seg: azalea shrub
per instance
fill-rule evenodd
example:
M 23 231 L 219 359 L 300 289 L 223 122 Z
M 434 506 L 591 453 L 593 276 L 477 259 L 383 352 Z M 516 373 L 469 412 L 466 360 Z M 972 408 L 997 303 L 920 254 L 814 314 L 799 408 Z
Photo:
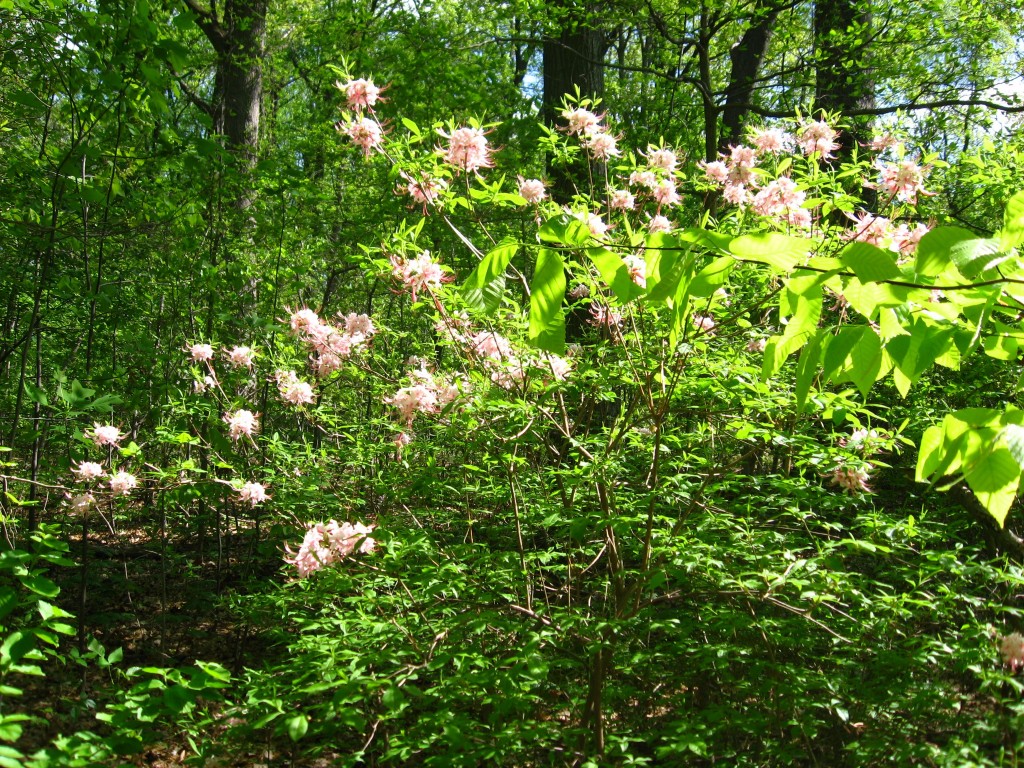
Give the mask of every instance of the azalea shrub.
M 327 316 L 310 305 L 286 308 L 246 339 L 182 339 L 183 385 L 153 436 L 132 433 L 124 424 L 95 422 L 79 432 L 68 504 L 75 514 L 131 515 L 130 500 L 147 492 L 161 510 L 159 528 L 223 529 L 241 517 L 278 566 L 278 588 L 234 599 L 236 614 L 265 633 L 278 654 L 240 673 L 219 725 L 228 744 L 260 742 L 329 764 L 520 765 L 656 764 L 680 759 L 756 765 L 853 760 L 863 764 L 984 760 L 1006 748 L 1001 734 L 1018 730 L 1019 611 L 1007 601 L 1022 579 L 1016 565 L 975 561 L 968 525 L 931 515 L 913 479 L 949 486 L 962 482 L 1000 525 L 1014 503 L 1024 458 L 1021 410 L 991 401 L 923 420 L 902 402 L 935 366 L 957 371 L 973 355 L 1011 361 L 1019 346 L 1024 194 L 1009 199 L 1001 232 L 989 239 L 939 222 L 929 209 L 929 172 L 940 163 L 883 134 L 840 166 L 834 116 L 765 124 L 716 161 L 689 163 L 667 143 L 627 149 L 597 103 L 567 98 L 560 125 L 547 128 L 535 157 L 550 157 L 550 172 L 505 166 L 484 120 L 420 127 L 391 109 L 374 82 L 339 72 L 344 114 L 335 126 L 357 160 L 382 166 L 409 215 L 361 250 L 366 280 L 390 291 L 384 311 Z M 996 728 L 970 710 L 979 695 L 998 711 Z M 899 493 L 900 501 L 879 509 L 875 494 Z M 893 563 L 918 563 L 912 584 Z

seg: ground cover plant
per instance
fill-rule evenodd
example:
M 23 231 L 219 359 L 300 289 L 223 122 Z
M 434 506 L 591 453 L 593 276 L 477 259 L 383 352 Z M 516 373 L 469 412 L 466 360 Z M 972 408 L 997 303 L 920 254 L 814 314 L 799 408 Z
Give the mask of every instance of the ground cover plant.
M 6 547 L 0 555 L 0 764 L 415 765 L 1016 765 L 1021 741 L 1021 545 L 1013 523 L 1024 453 L 1024 413 L 1018 407 L 1024 197 L 1011 152 L 944 159 L 897 122 L 866 135 L 853 117 L 822 111 L 749 122 L 733 142 L 696 161 L 671 140 L 642 137 L 608 105 L 579 91 L 565 95 L 552 119 L 444 118 L 405 109 L 400 80 L 385 87 L 341 61 L 330 68 L 332 155 L 308 159 L 338 183 L 323 200 L 271 162 L 236 175 L 246 155 L 217 154 L 231 194 L 202 214 L 184 203 L 176 217 L 224 216 L 223 242 L 193 256 L 196 276 L 176 331 L 81 340 L 60 370 L 43 372 L 43 333 L 36 334 L 34 378 L 24 349 L 3 473 Z M 304 206 L 345 209 L 354 177 L 389 211 L 348 231 L 289 219 Z M 77 373 L 84 343 L 87 373 L 100 354 L 159 363 L 130 373 L 142 394 Z M 949 189 L 975 186 L 985 198 L 978 227 L 945 204 Z M 67 307 L 60 291 L 30 303 L 33 323 L 53 323 Z M 83 222 L 90 205 L 116 200 L 112 175 L 104 196 L 81 195 Z M 158 324 L 178 297 L 157 281 Z M 15 434 L 21 413 L 32 413 L 30 435 Z M 261 264 L 246 259 L 248 248 L 275 255 Z

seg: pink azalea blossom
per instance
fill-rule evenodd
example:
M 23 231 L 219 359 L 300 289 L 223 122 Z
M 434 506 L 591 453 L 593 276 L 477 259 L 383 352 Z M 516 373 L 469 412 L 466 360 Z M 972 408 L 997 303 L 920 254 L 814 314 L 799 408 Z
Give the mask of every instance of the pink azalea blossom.
M 599 160 L 606 160 L 612 157 L 620 156 L 621 152 L 617 146 L 617 139 L 610 134 L 602 131 L 594 131 L 584 136 L 580 143 L 588 150 L 593 158 Z
M 742 206 L 746 204 L 751 197 L 743 184 L 726 184 L 723 190 L 723 197 L 725 201 L 733 205 Z
M 767 346 L 767 339 L 763 338 L 756 339 L 751 339 L 746 346 L 746 350 L 751 353 L 758 354 L 763 353 Z
M 877 152 L 881 152 L 891 147 L 895 146 L 898 142 L 896 138 L 889 133 L 877 135 L 871 140 L 867 146 L 873 151 Z
M 900 224 L 893 235 L 893 242 L 901 255 L 906 256 L 912 255 L 917 249 L 919 243 L 923 236 L 930 231 L 930 227 L 923 223 L 918 223 L 912 231 L 906 224 Z
M 627 190 L 611 190 L 609 196 L 609 207 L 614 210 L 632 210 L 635 205 L 635 196 Z
M 322 352 L 317 355 L 312 364 L 315 375 L 321 378 L 328 376 L 342 367 L 342 360 L 340 356 L 331 352 Z
M 359 344 L 369 339 L 376 334 L 377 330 L 372 320 L 368 315 L 364 314 L 349 313 L 345 318 L 345 333 L 349 335 L 352 339 L 354 344 Z
M 97 447 L 110 446 L 115 446 L 122 440 L 124 436 L 116 426 L 108 425 L 101 425 L 95 422 L 93 429 L 85 434 L 94 442 Z
M 591 317 L 590 323 L 598 327 L 605 326 L 614 329 L 622 326 L 623 318 L 621 312 L 601 304 L 595 303 L 590 306 Z
M 132 490 L 136 488 L 138 483 L 137 479 L 134 475 L 124 471 L 120 471 L 110 477 L 109 486 L 112 492 L 116 495 L 128 495 Z
M 653 171 L 647 170 L 645 171 L 635 171 L 630 174 L 629 181 L 629 185 L 641 187 L 652 190 L 656 187 L 659 181 L 658 177 Z
M 403 173 L 402 177 L 405 181 L 404 191 L 417 203 L 425 207 L 436 203 L 439 197 L 448 187 L 448 182 L 441 178 L 424 177 L 420 179 L 415 179 Z
M 676 170 L 678 160 L 675 152 L 670 149 L 649 146 L 646 156 L 647 163 L 649 167 L 662 170 L 670 174 Z
M 553 377 L 557 381 L 565 381 L 569 376 L 572 370 L 572 362 L 555 354 L 546 354 L 544 358 Z
M 562 115 L 568 123 L 568 134 L 588 134 L 598 130 L 601 117 L 588 110 L 581 108 L 570 109 L 563 111 Z
M 607 233 L 609 226 L 601 217 L 588 211 L 572 212 L 572 215 L 587 226 L 592 236 L 596 238 L 602 237 Z
M 708 315 L 695 314 L 692 319 L 694 327 L 703 333 L 708 335 L 712 335 L 716 324 L 713 318 Z
M 526 179 L 519 177 L 518 193 L 528 204 L 533 205 L 538 204 L 545 199 L 546 195 L 545 187 L 543 182 L 537 179 Z
M 89 508 L 95 504 L 96 500 L 92 493 L 85 493 L 74 496 L 68 502 L 72 513 L 85 513 Z
M 898 163 L 878 164 L 881 175 L 880 184 L 887 194 L 914 205 L 917 203 L 917 194 L 929 195 L 933 194 L 923 190 L 924 176 L 928 168 L 923 168 L 911 160 L 904 160 Z
M 317 329 L 321 326 L 321 321 L 316 312 L 308 308 L 304 308 L 291 313 L 289 320 L 290 326 L 292 331 L 298 334 L 308 334 L 315 333 Z
M 391 398 L 385 398 L 385 402 L 392 405 L 398 410 L 401 417 L 410 428 L 414 418 L 417 413 L 429 414 L 438 412 L 439 408 L 437 395 L 433 388 L 421 383 L 399 389 Z
M 757 153 L 754 148 L 742 145 L 730 147 L 729 165 L 734 168 L 736 167 L 748 169 L 752 168 L 756 165 Z
M 474 172 L 481 168 L 493 167 L 490 155 L 490 151 L 484 131 L 478 128 L 462 127 L 453 132 L 450 137 L 442 133 L 449 141 L 444 156 L 445 161 L 456 168 L 469 172 Z
M 856 216 L 850 216 L 855 225 L 843 235 L 845 239 L 865 242 L 881 248 L 886 248 L 892 240 L 893 234 L 891 223 L 889 219 L 871 214 L 866 212 L 862 212 Z
M 98 463 L 94 462 L 82 461 L 77 468 L 72 469 L 72 473 L 76 475 L 79 482 L 88 482 L 103 476 L 105 473 L 103 467 Z
M 434 291 L 440 287 L 445 278 L 440 265 L 432 260 L 430 251 L 425 250 L 411 260 L 407 260 L 395 255 L 391 255 L 392 271 L 393 276 L 402 282 L 410 290 L 413 300 L 417 299 L 418 292 L 423 290 Z
M 509 341 L 501 335 L 491 331 L 482 331 L 471 335 L 470 340 L 470 349 L 476 356 L 498 360 L 506 360 L 513 357 L 513 350 Z
M 194 362 L 207 362 L 211 361 L 214 355 L 213 347 L 208 344 L 198 343 L 190 346 L 188 350 Z
M 790 211 L 800 208 L 806 199 L 805 193 L 799 190 L 795 182 L 787 177 L 780 177 L 767 185 L 754 196 L 751 208 L 757 213 L 764 216 L 785 217 Z
M 704 162 L 699 165 L 703 170 L 706 177 L 710 182 L 721 185 L 725 184 L 729 177 L 729 168 L 725 162 L 717 160 L 710 162 Z
M 232 439 L 237 440 L 243 436 L 252 438 L 254 431 L 258 429 L 258 414 L 253 414 L 250 410 L 241 409 L 232 413 L 225 413 L 223 419 L 229 426 L 229 434 Z
M 354 144 L 362 148 L 365 156 L 369 157 L 373 150 L 382 144 L 382 131 L 380 126 L 375 120 L 364 117 L 349 124 L 345 129 L 345 133 Z
M 649 221 L 647 225 L 647 229 L 650 234 L 661 232 L 666 233 L 672 231 L 672 222 L 666 217 L 662 215 L 654 215 Z
M 347 107 L 352 110 L 371 109 L 377 103 L 381 89 L 374 85 L 371 80 L 363 79 L 356 79 L 344 84 L 339 82 L 335 85 L 346 93 Z
M 838 133 L 823 121 L 816 121 L 804 125 L 799 136 L 800 147 L 805 155 L 810 156 L 815 153 L 819 154 L 822 160 L 833 160 L 832 152 L 840 148 L 840 144 L 834 140 Z
M 299 576 L 304 578 L 314 572 L 350 556 L 356 552 L 363 553 L 372 553 L 376 546 L 375 540 L 369 536 L 374 527 L 356 523 L 344 522 L 340 524 L 332 520 L 327 523 L 318 523 L 310 525 L 297 552 L 292 551 L 286 544 L 286 552 L 292 557 L 286 557 L 284 561 L 297 567 Z
M 590 289 L 586 284 L 580 283 L 576 283 L 569 289 L 568 294 L 571 299 L 576 300 L 586 297 L 590 295 Z
M 777 128 L 759 129 L 753 132 L 751 139 L 758 154 L 778 154 L 790 151 L 794 145 L 794 139 L 790 134 Z
M 627 254 L 624 259 L 626 265 L 632 282 L 642 288 L 646 288 L 646 262 L 643 257 L 637 254 Z
M 668 179 L 664 179 L 657 184 L 653 191 L 653 197 L 659 206 L 671 207 L 680 203 L 681 199 L 676 190 L 675 183 Z
M 299 380 L 292 371 L 278 371 L 276 377 L 279 392 L 283 400 L 294 405 L 300 405 L 313 403 L 315 398 L 312 387 L 309 383 Z
M 253 350 L 246 346 L 234 346 L 227 354 L 228 361 L 231 366 L 235 368 L 244 367 L 251 368 L 255 358 L 255 354 Z
M 219 385 L 216 379 L 213 375 L 207 374 L 202 379 L 198 379 L 193 382 L 193 388 L 196 393 L 199 394 L 205 393 L 209 389 L 214 389 Z
M 832 473 L 832 483 L 840 487 L 844 490 L 852 494 L 856 494 L 861 492 L 870 493 L 871 490 L 867 483 L 870 478 L 867 470 L 853 467 L 839 467 Z
M 271 498 L 266 492 L 265 486 L 260 483 L 254 482 L 245 482 L 239 490 L 239 501 L 247 503 L 254 507 Z
M 1014 632 L 1009 635 L 1002 637 L 1000 641 L 1000 654 L 1004 664 L 1010 668 L 1015 673 L 1024 667 L 1024 637 L 1018 632 Z

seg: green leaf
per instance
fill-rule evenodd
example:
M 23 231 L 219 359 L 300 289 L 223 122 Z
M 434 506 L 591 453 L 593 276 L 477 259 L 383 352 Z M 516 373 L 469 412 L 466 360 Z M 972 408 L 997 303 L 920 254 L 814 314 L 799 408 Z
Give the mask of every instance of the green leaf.
M 1001 251 L 998 240 L 987 238 L 974 238 L 954 243 L 950 249 L 950 257 L 959 272 L 967 278 L 973 278 L 993 268 L 1010 257 Z
M 546 221 L 538 231 L 538 236 L 542 242 L 545 242 L 573 247 L 583 247 L 591 241 L 591 235 L 587 226 L 570 214 L 562 214 Z
M 693 279 L 689 287 L 690 296 L 701 298 L 709 297 L 722 287 L 729 273 L 736 264 L 735 258 L 729 254 L 716 259 L 702 269 Z
M 17 604 L 17 597 L 16 593 L 11 587 L 0 587 L 0 620 L 8 616 Z
M 564 263 L 559 252 L 543 247 L 539 252 L 531 287 L 531 293 L 529 313 L 529 339 L 533 345 L 543 350 L 557 354 L 563 353 L 565 348 L 565 322 L 562 304 L 566 286 Z
M 630 276 L 629 269 L 623 259 L 615 253 L 605 248 L 595 248 L 586 248 L 587 257 L 592 261 L 599 271 L 601 278 L 612 291 L 620 302 L 627 303 L 631 301 L 644 293 L 644 289 L 635 283 Z
M 1004 212 L 1004 223 L 1003 228 L 999 235 L 1000 248 L 1005 252 L 1017 247 L 1024 242 L 1024 190 L 1012 196 L 1008 202 Z
M 51 598 L 56 597 L 59 593 L 60 589 L 53 581 L 46 577 L 41 575 L 30 575 L 22 578 L 23 585 L 30 590 L 44 597 Z
M 35 639 L 32 635 L 26 634 L 20 631 L 16 631 L 9 635 L 0 646 L 0 663 L 7 665 L 18 662 L 35 647 Z
M 805 260 L 812 249 L 812 240 L 779 233 L 759 233 L 739 236 L 729 242 L 729 251 L 740 260 L 762 263 L 770 266 L 779 272 L 788 273 Z
M 903 274 L 897 264 L 893 253 L 864 242 L 855 241 L 848 244 L 840 254 L 840 259 L 847 268 L 851 269 L 862 283 L 871 283 L 898 278 Z
M 505 288 L 505 272 L 511 260 L 518 252 L 519 244 L 513 241 L 505 241 L 487 253 L 466 280 L 462 287 L 461 292 L 464 298 L 469 305 L 489 315 L 494 313 L 500 305 Z
M 976 235 L 968 230 L 953 226 L 937 227 L 926 233 L 919 243 L 915 263 L 915 271 L 918 276 L 937 276 L 948 270 L 952 264 L 950 252 L 955 244 L 976 239 Z
M 299 714 L 289 718 L 286 722 L 287 732 L 292 741 L 298 741 L 308 732 L 309 721 L 305 715 Z
M 1001 445 L 991 449 L 991 444 L 987 444 L 973 457 L 969 456 L 965 462 L 965 478 L 979 500 L 1002 527 L 1015 498 L 1020 479 L 1021 467 L 1008 449 Z

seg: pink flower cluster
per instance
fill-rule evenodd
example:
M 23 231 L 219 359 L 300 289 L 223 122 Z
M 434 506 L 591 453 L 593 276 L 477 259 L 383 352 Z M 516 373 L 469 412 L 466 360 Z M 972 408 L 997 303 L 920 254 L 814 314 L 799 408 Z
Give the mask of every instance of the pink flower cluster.
M 382 144 L 383 131 L 379 123 L 374 118 L 363 117 L 348 123 L 338 123 L 338 129 L 343 130 L 351 141 L 363 150 L 364 156 L 369 157 L 373 150 Z
M 524 179 L 521 175 L 518 179 L 518 194 L 530 205 L 537 205 L 545 199 L 546 195 L 545 187 L 543 182 L 537 179 Z
M 270 499 L 263 484 L 255 482 L 245 482 L 239 490 L 239 500 L 254 507 L 261 503 Z
M 112 492 L 116 495 L 127 495 L 138 486 L 138 481 L 135 475 L 124 471 L 119 471 L 112 475 L 109 481 L 109 486 Z
M 1002 637 L 1000 641 L 1000 654 L 1005 665 L 1009 667 L 1014 673 L 1024 668 L 1024 637 L 1018 632 L 1014 632 L 1009 635 Z
M 291 313 L 289 323 L 292 330 L 303 341 L 312 347 L 314 354 L 312 365 L 317 376 L 324 377 L 341 368 L 342 361 L 361 349 L 377 331 L 371 319 L 368 315 L 351 313 L 343 317 L 343 326 L 339 327 L 323 322 L 314 310 L 304 308 Z M 313 391 L 310 385 L 297 379 L 294 374 L 279 372 L 278 377 L 279 390 L 283 398 L 296 405 L 313 402 Z
M 251 369 L 255 359 L 255 353 L 250 347 L 244 346 L 236 346 L 229 350 L 226 354 L 229 364 L 234 368 L 247 368 Z
M 867 469 L 846 466 L 835 469 L 832 475 L 832 483 L 851 494 L 863 493 L 870 493 L 871 489 L 867 483 L 870 478 Z
M 403 183 L 399 188 L 413 199 L 415 203 L 424 207 L 424 213 L 427 206 L 436 204 L 440 196 L 448 187 L 448 183 L 445 179 L 432 177 L 425 175 L 418 179 L 402 172 Z
M 880 187 L 891 197 L 899 199 L 916 206 L 918 194 L 927 195 L 933 194 L 923 190 L 924 177 L 929 168 L 921 166 L 911 160 L 903 160 L 898 163 L 879 163 L 877 166 L 881 174 Z
M 115 446 L 122 440 L 124 436 L 116 426 L 94 423 L 93 429 L 86 432 L 86 437 L 90 438 L 97 447 L 110 446 Z
M 840 144 L 834 140 L 839 134 L 824 121 L 814 121 L 803 125 L 799 137 L 799 145 L 805 155 L 810 156 L 816 153 L 820 156 L 820 159 L 828 161 L 833 159 L 832 152 L 840 148 Z
M 844 239 L 865 242 L 880 248 L 892 250 L 904 256 L 909 256 L 915 252 L 921 239 L 931 228 L 923 223 L 916 224 L 912 230 L 905 222 L 895 226 L 888 218 L 863 212 L 851 217 L 853 225 L 844 235 Z
M 286 557 L 285 561 L 297 568 L 300 577 L 304 578 L 322 568 L 342 560 L 356 552 L 367 554 L 374 551 L 376 544 L 375 540 L 369 536 L 374 527 L 356 523 L 344 522 L 340 524 L 332 520 L 327 523 L 318 523 L 310 525 L 298 550 L 294 551 L 286 545 L 286 552 L 292 557 Z
M 754 196 L 751 208 L 760 215 L 780 219 L 795 227 L 806 228 L 811 227 L 811 216 L 810 211 L 802 207 L 807 195 L 788 177 L 782 176 L 769 183 Z
M 444 155 L 445 162 L 462 171 L 469 172 L 475 172 L 480 168 L 492 167 L 493 163 L 490 156 L 490 150 L 484 131 L 478 128 L 470 127 L 460 127 L 450 134 L 440 133 L 445 138 L 449 140 Z
M 617 145 L 617 137 L 607 132 L 606 128 L 600 124 L 604 115 L 598 115 L 584 108 L 565 109 L 561 115 L 568 122 L 567 132 L 571 135 L 578 135 L 582 146 L 587 149 L 591 157 L 597 160 L 603 161 L 622 155 Z
M 422 365 L 409 374 L 413 383 L 409 386 L 401 388 L 390 398 L 385 398 L 385 402 L 394 406 L 407 427 L 411 427 L 417 413 L 432 414 L 439 412 L 463 393 L 458 382 L 437 376 Z
M 244 436 L 252 438 L 254 432 L 259 428 L 258 418 L 258 414 L 253 414 L 250 410 L 240 409 L 234 412 L 225 413 L 223 419 L 229 426 L 229 432 L 230 436 L 233 440 L 237 440 Z
M 105 472 L 103 468 L 100 464 L 95 462 L 84 461 L 79 464 L 78 468 L 72 469 L 72 473 L 76 475 L 79 482 L 89 482 L 104 476 Z
M 335 83 L 336 87 L 345 93 L 347 106 L 349 110 L 360 111 L 367 108 L 370 112 L 380 98 L 381 88 L 375 86 L 372 80 L 362 79 L 355 79 L 345 83 L 339 81 Z
M 397 255 L 392 255 L 390 259 L 392 266 L 392 275 L 410 290 L 413 300 L 416 301 L 418 292 L 425 290 L 431 292 L 439 288 L 446 278 L 439 264 L 432 259 L 430 251 L 425 250 L 413 259 L 406 259 Z

